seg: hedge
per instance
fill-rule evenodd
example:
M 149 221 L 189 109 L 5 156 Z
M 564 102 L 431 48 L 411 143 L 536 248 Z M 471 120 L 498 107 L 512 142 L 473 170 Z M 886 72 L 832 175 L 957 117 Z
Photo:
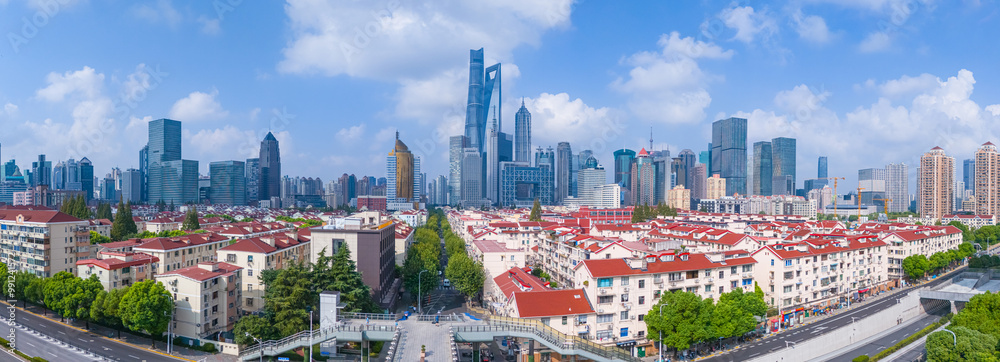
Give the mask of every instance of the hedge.
M 926 335 L 932 332 L 944 324 L 940 322 L 935 322 L 914 334 L 905 338 L 896 344 L 885 349 L 874 355 L 869 361 L 874 362 L 886 357 L 917 340 Z
M 854 358 L 853 360 L 852 358 L 852 362 L 869 362 L 870 359 L 868 355 L 866 354 Z

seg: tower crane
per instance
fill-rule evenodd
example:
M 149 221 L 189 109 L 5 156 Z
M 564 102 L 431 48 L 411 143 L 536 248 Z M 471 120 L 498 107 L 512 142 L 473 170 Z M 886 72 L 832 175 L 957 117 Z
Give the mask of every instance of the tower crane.
M 890 205 L 893 200 L 891 199 L 885 199 L 879 198 L 881 199 L 873 199 L 873 201 L 883 201 L 884 205 L 884 210 L 888 220 L 888 217 Z
M 845 178 L 843 177 L 825 177 L 823 178 L 819 178 L 817 179 L 833 180 L 833 190 L 834 192 L 833 197 L 834 211 L 836 214 L 837 210 L 837 195 L 838 197 L 837 190 L 838 180 L 845 180 Z
M 858 221 L 860 222 L 861 203 L 860 196 L 862 190 L 865 190 L 865 188 L 859 186 L 857 189 L 858 190 L 857 199 L 857 203 Z

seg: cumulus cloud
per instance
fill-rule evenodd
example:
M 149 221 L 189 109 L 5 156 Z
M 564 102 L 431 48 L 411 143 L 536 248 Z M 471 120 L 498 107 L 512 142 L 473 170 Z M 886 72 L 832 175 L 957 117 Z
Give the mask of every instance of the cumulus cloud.
M 215 120 L 221 119 L 228 116 L 229 112 L 223 109 L 221 105 L 217 100 L 218 93 L 218 89 L 213 89 L 211 93 L 205 93 L 197 91 L 191 93 L 186 97 L 179 100 L 172 106 L 170 113 L 170 118 L 181 121 L 192 121 Z
M 612 84 L 612 88 L 629 95 L 629 109 L 641 119 L 670 123 L 694 123 L 703 120 L 705 116 L 704 111 L 712 101 L 706 87 L 711 81 L 723 78 L 703 72 L 698 63 L 698 59 L 730 59 L 733 54 L 733 50 L 725 50 L 714 44 L 695 40 L 689 37 L 681 38 L 677 32 L 661 35 L 658 44 L 662 50 L 658 52 L 643 52 L 637 53 L 623 60 L 624 64 L 632 67 L 627 78 L 618 78 Z
M 130 11 L 132 16 L 141 21 L 156 24 L 163 23 L 171 27 L 176 27 L 183 19 L 181 13 L 174 8 L 171 0 L 158 0 L 153 4 L 142 4 L 133 6 Z
M 614 148 L 619 147 L 624 142 L 625 130 L 621 115 L 613 109 L 606 107 L 595 108 L 588 105 L 580 98 L 573 99 L 566 93 L 553 94 L 543 93 L 536 98 L 532 99 L 525 99 L 525 105 L 531 114 L 532 120 L 532 141 L 536 146 L 555 147 L 558 142 L 565 141 L 570 142 L 574 149 L 590 149 L 599 154 L 610 152 Z
M 64 100 L 68 97 L 76 97 L 86 99 L 96 98 L 102 91 L 104 79 L 104 75 L 96 72 L 95 69 L 86 66 L 82 69 L 77 71 L 70 71 L 60 74 L 53 72 L 48 74 L 46 80 L 49 85 L 36 91 L 36 96 L 41 99 L 51 102 L 60 102 Z
M 357 142 L 364 134 L 366 128 L 365 124 L 359 124 L 359 125 L 348 127 L 350 128 L 343 128 L 337 132 L 337 137 L 341 139 L 341 141 L 346 142 Z
M 747 44 L 755 42 L 758 38 L 765 41 L 778 32 L 778 27 L 775 20 L 766 10 L 760 9 L 756 10 L 750 6 L 738 6 L 735 2 L 723 10 L 716 16 L 725 26 L 735 31 L 735 35 L 731 38 Z M 702 31 L 707 32 L 712 29 L 711 19 L 702 24 Z
M 831 34 L 825 21 L 822 17 L 814 15 L 805 15 L 799 10 L 792 15 L 793 24 L 801 39 L 814 44 L 825 44 L 830 40 Z
M 859 51 L 865 53 L 872 53 L 884 51 L 889 49 L 891 45 L 891 40 L 889 34 L 879 31 L 870 33 L 864 40 L 862 40 L 858 47 Z
M 879 85 L 878 88 L 882 96 L 890 97 L 912 95 L 928 91 L 938 86 L 939 82 L 938 78 L 930 74 L 925 73 L 915 77 L 911 77 L 905 75 L 898 79 L 889 80 Z

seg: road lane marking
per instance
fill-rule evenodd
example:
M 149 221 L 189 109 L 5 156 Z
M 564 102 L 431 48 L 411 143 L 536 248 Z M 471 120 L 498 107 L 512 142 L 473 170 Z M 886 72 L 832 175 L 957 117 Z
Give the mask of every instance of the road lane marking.
M 140 358 L 133 355 L 128 355 L 128 356 L 136 359 L 140 359 Z

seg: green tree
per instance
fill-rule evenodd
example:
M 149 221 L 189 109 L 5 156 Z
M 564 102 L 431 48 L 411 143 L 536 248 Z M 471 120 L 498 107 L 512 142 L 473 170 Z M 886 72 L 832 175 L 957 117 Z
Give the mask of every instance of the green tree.
M 309 314 L 307 309 L 316 304 L 318 295 L 312 291 L 308 272 L 304 266 L 298 264 L 285 269 L 281 269 L 274 275 L 274 279 L 271 283 L 266 285 L 265 294 L 265 307 L 267 314 L 273 318 L 273 324 L 282 336 L 288 336 L 306 329 L 309 325 Z
M 0 264 L 0 281 L 0 295 L 3 295 L 0 298 L 7 299 L 13 299 L 13 297 L 8 295 L 9 291 L 9 283 L 8 276 L 10 272 L 7 265 L 1 261 Z
M 236 343 L 242 346 L 248 346 L 256 342 L 251 336 L 261 340 L 277 340 L 281 338 L 277 330 L 270 319 L 256 315 L 249 315 L 239 319 L 236 324 L 234 330 L 234 335 Z M 250 336 L 246 336 L 249 332 Z
M 947 252 L 938 252 L 931 255 L 929 259 L 929 265 L 928 270 L 934 272 L 935 272 L 947 266 L 952 260 L 950 256 Z
M 956 335 L 944 331 L 940 331 L 930 334 L 926 341 L 927 361 L 954 361 L 959 362 L 970 361 L 997 361 L 1000 356 L 996 349 L 998 338 L 966 327 L 956 326 L 950 326 L 946 328 Z
M 996 338 L 1000 339 L 1000 303 L 1000 293 L 992 293 L 988 291 L 986 293 L 973 296 L 962 311 L 952 319 L 952 325 L 966 327 L 984 333 L 988 334 Z
M 663 345 L 681 350 L 689 348 L 692 344 L 707 340 L 712 337 L 711 322 L 714 306 L 711 299 L 702 300 L 702 298 L 694 293 L 677 291 L 664 293 L 657 304 L 653 305 L 649 312 L 645 317 L 647 328 L 647 337 L 658 340 L 662 331 Z M 662 304 L 662 316 L 660 313 Z
M 184 221 L 182 225 L 182 230 L 186 230 L 190 231 L 193 230 L 197 230 L 201 228 L 199 223 L 197 211 L 193 206 L 187 213 Z
M 167 329 L 171 313 L 175 304 L 163 284 L 151 279 L 140 282 L 133 284 L 123 296 L 119 304 L 119 311 L 123 325 L 133 331 L 144 332 L 155 337 L 161 336 Z M 152 346 L 155 347 L 155 339 L 151 339 Z
M 959 257 L 962 258 L 968 257 L 974 254 L 975 254 L 975 249 L 973 245 L 971 243 L 967 242 L 963 242 L 958 246 Z
M 24 289 L 24 299 L 35 304 L 45 305 L 44 299 L 45 297 L 45 287 L 49 279 L 37 277 L 27 279 L 28 283 Z M 23 273 L 31 273 L 26 271 Z
M 538 222 L 542 221 L 541 216 L 541 206 L 539 201 L 540 200 L 536 198 L 534 201 L 531 211 L 530 210 L 529 220 L 534 222 Z
M 905 274 L 914 280 L 918 280 L 924 276 L 930 267 L 930 262 L 923 254 L 907 256 L 903 261 L 902 265 Z
M 107 243 L 112 241 L 111 238 L 104 236 L 100 234 L 95 231 L 90 231 L 90 242 L 92 245 L 96 244 L 100 244 Z
M 37 277 L 33 272 L 23 270 L 21 271 L 14 272 L 14 297 L 22 301 L 22 306 L 26 306 L 26 302 L 30 301 L 33 303 L 38 303 L 39 299 L 33 298 L 32 297 L 36 296 L 29 293 L 31 284 L 36 284 L 35 288 L 43 286 L 35 280 L 43 280 Z
M 119 203 L 117 216 L 113 222 L 111 232 L 111 240 L 118 241 L 125 240 L 126 236 L 138 233 L 137 227 L 133 218 L 131 210 L 131 204 L 120 201 Z
M 482 264 L 472 260 L 467 254 L 462 253 L 451 257 L 445 270 L 445 274 L 455 288 L 470 299 L 482 291 L 485 280 L 485 273 Z
M 115 328 L 118 332 L 118 337 L 121 338 L 121 329 L 123 326 L 119 308 L 122 297 L 127 293 L 128 287 L 123 288 L 119 288 L 106 292 L 102 291 L 98 292 L 97 296 L 91 306 L 89 319 L 109 325 Z
M 342 247 L 332 256 L 326 256 L 324 249 L 319 255 L 311 273 L 311 278 L 314 292 L 318 294 L 323 291 L 340 291 L 342 300 L 346 303 L 345 312 L 357 312 L 378 313 L 380 309 L 372 296 L 370 287 L 363 283 L 362 275 L 357 270 L 356 265 L 350 257 L 350 252 L 347 247 Z
M 97 209 L 95 219 L 105 219 L 113 221 L 113 217 L 111 208 L 109 203 L 99 203 Z

